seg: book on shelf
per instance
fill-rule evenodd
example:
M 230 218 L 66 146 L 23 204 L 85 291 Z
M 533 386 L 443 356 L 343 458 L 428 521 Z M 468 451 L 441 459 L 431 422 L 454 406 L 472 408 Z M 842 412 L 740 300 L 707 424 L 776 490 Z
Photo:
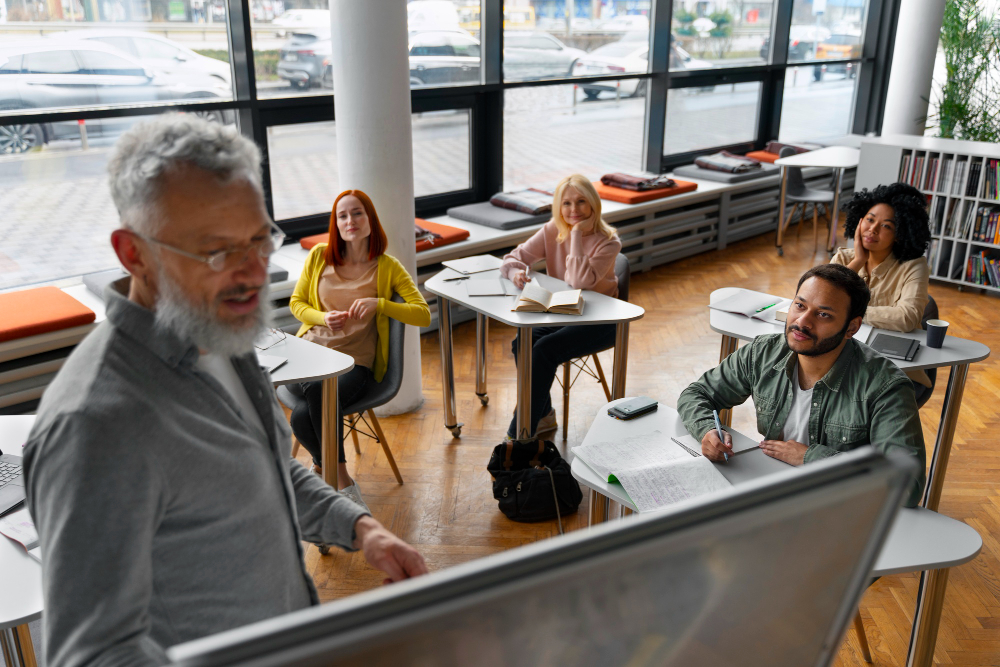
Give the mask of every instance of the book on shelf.
M 970 255 L 967 266 L 966 273 L 966 281 L 978 285 L 1000 288 L 1000 259 L 986 251 L 981 251 Z
M 526 283 L 512 310 L 518 312 L 547 312 L 556 314 L 581 315 L 584 308 L 584 300 L 580 289 L 550 292 L 533 281 Z
M 903 155 L 901 162 L 900 170 L 898 176 L 897 181 L 902 182 L 907 182 L 908 179 L 907 176 L 909 172 L 909 167 L 911 159 L 911 154 Z
M 979 178 L 982 167 L 982 163 L 977 161 L 970 168 L 970 172 L 968 181 L 966 187 L 965 195 L 969 197 L 974 197 L 978 189 Z
M 935 272 L 936 262 L 940 242 L 939 239 L 932 239 L 928 252 L 927 257 L 929 269 L 932 276 Z

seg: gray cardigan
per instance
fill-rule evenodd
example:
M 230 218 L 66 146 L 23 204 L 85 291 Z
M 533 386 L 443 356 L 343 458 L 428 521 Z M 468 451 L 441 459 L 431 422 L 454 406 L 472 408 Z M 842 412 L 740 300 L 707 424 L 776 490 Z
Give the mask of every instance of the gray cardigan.
M 194 366 L 199 354 L 196 346 L 155 325 L 153 313 L 108 288 L 107 318 L 76 348 L 45 393 L 23 455 L 28 504 L 40 535 L 43 557 L 45 655 L 50 666 L 164 664 L 166 647 L 318 603 L 317 594 L 303 561 L 302 539 L 352 548 L 354 524 L 365 512 L 290 458 L 290 434 L 269 382 L 251 354 L 232 360 L 268 433 L 267 440 L 241 416 L 235 401 L 217 381 Z

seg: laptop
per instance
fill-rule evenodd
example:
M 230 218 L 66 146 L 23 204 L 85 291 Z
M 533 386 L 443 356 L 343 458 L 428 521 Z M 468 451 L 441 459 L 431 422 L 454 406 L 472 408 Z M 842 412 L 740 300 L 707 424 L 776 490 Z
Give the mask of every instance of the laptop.
M 0 517 L 17 508 L 25 501 L 25 484 L 22 467 L 22 457 L 5 454 L 0 450 Z

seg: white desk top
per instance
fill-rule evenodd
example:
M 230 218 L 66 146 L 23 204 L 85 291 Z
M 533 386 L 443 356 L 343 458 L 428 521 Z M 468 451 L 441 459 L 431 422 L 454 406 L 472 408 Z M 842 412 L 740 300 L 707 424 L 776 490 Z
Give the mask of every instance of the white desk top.
M 775 160 L 775 164 L 780 166 L 805 167 L 848 168 L 856 167 L 860 160 L 860 153 L 859 149 L 846 146 L 829 146 L 820 149 Z
M 982 547 L 982 538 L 974 529 L 964 523 L 924 508 L 901 508 L 873 569 L 872 576 L 878 576 L 955 566 L 969 561 L 979 554 Z M 652 414 L 624 422 L 613 419 L 607 415 L 607 408 L 620 401 L 614 401 L 600 408 L 582 444 L 613 440 L 658 430 L 668 437 L 688 434 L 675 409 L 662 405 Z M 727 463 L 715 464 L 717 468 L 734 486 L 773 474 L 789 470 L 790 466 L 767 456 L 758 449 L 732 456 Z M 603 480 L 581 460 L 574 457 L 571 466 L 572 474 L 582 485 L 591 488 L 633 510 L 638 511 L 620 485 Z
M 260 352 L 260 354 L 286 358 L 287 362 L 271 374 L 271 381 L 275 385 L 312 381 L 335 377 L 345 374 L 354 367 L 354 360 L 350 356 L 289 334 L 284 340 Z
M 426 281 L 423 286 L 431 293 L 462 305 L 474 311 L 514 327 L 535 326 L 563 326 L 626 322 L 640 319 L 644 314 L 644 309 L 633 304 L 588 290 L 582 291 L 585 304 L 582 315 L 566 315 L 547 313 L 525 313 L 512 311 L 518 296 L 469 297 L 464 280 L 445 282 L 446 278 L 458 277 L 462 274 L 450 269 L 445 269 Z M 566 282 L 532 271 L 530 277 L 547 290 L 554 291 L 572 289 Z M 499 269 L 475 274 L 472 279 L 499 277 Z
M 898 337 L 916 339 L 922 343 L 913 361 L 891 360 L 902 370 L 928 369 L 961 364 L 973 363 L 986 359 L 990 353 L 990 348 L 978 342 L 947 335 L 941 348 L 930 348 L 925 345 L 926 332 L 920 329 L 907 333 L 903 333 L 873 328 L 869 338 L 869 343 L 881 331 Z M 784 331 L 782 327 L 739 315 L 709 308 L 711 329 L 718 333 L 749 341 L 760 335 L 778 333 Z M 714 290 L 710 296 L 710 303 L 714 303 L 730 297 L 742 288 L 728 287 Z M 763 293 L 744 290 L 755 294 Z
M 28 555 L 21 546 L 4 536 L 0 535 L 0 630 L 30 622 L 40 617 L 43 607 L 41 565 Z M 0 449 L 6 454 L 20 456 L 22 447 L 35 420 L 35 416 L 0 416 Z

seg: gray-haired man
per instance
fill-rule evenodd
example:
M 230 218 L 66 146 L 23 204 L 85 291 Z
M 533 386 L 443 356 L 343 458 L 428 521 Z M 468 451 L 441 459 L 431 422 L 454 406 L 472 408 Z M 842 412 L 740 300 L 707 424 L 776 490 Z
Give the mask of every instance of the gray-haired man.
M 170 645 L 316 604 L 318 596 L 303 563 L 302 539 L 364 550 L 367 560 L 394 581 L 427 572 L 422 556 L 289 457 L 290 433 L 267 380 L 255 363 L 252 342 L 267 322 L 267 257 L 282 238 L 264 208 L 256 147 L 233 130 L 188 115 L 167 114 L 136 127 L 119 140 L 109 166 L 111 191 L 124 227 L 112 233 L 112 246 L 132 277 L 127 297 L 108 289 L 107 318 L 74 351 L 44 395 L 24 454 L 28 502 L 43 544 L 46 655 L 50 665 L 163 664 Z

